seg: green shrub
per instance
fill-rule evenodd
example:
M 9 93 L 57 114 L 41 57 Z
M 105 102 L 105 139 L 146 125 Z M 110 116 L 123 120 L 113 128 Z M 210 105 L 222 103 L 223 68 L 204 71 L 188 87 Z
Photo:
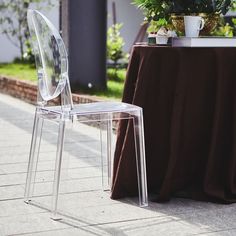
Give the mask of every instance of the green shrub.
M 115 24 L 108 28 L 107 35 L 107 59 L 112 61 L 113 63 L 114 72 L 114 76 L 111 77 L 114 79 L 118 79 L 117 76 L 117 71 L 119 67 L 119 66 L 118 62 L 122 60 L 123 60 L 123 64 L 128 58 L 128 54 L 123 51 L 123 47 L 125 43 L 123 38 L 121 37 L 120 33 L 121 27 L 122 29 L 122 24 Z

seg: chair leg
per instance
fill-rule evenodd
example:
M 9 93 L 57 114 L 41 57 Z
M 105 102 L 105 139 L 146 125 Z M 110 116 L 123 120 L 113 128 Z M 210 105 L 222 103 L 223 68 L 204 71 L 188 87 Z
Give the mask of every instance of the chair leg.
M 107 129 L 107 162 L 108 178 L 108 184 L 110 190 L 111 188 L 112 172 L 112 123 L 113 119 L 112 114 L 108 114 Z
M 24 197 L 26 203 L 29 203 L 31 196 L 32 198 L 34 186 L 36 173 L 37 171 L 37 167 L 40 149 L 41 140 L 43 124 L 43 119 L 38 116 L 37 112 L 36 110 L 35 115 L 31 143 L 29 158 L 28 165 L 26 183 Z
M 100 146 L 101 152 L 100 150 L 101 157 L 101 161 L 102 177 L 102 185 L 103 191 L 106 191 L 107 190 L 106 177 L 105 168 L 106 162 L 105 164 L 104 149 L 105 149 L 104 146 L 103 130 L 103 122 L 100 122 L 99 126 L 100 128 Z
M 57 215 L 57 205 L 58 201 L 59 189 L 60 180 L 61 170 L 62 156 L 64 144 L 65 128 L 65 121 L 60 121 L 59 125 L 59 129 L 57 145 L 57 149 L 55 166 L 54 179 L 53 187 L 52 204 L 52 219 L 56 220 L 60 220 L 60 219 Z
M 112 156 L 111 158 L 112 152 L 112 114 L 108 114 L 105 119 L 106 121 L 106 125 L 105 123 L 106 129 L 106 137 L 104 141 L 103 137 L 102 130 L 100 126 L 100 133 L 101 151 L 101 155 L 102 175 L 102 186 L 104 191 L 112 189 L 111 188 L 111 184 L 112 166 Z M 104 142 L 106 142 L 106 146 L 105 148 Z M 105 156 L 107 157 L 105 159 L 104 155 Z M 100 123 L 103 124 L 103 122 Z M 105 154 L 104 153 L 105 150 Z M 107 165 L 107 169 L 106 167 Z
M 138 183 L 139 199 L 139 203 L 140 207 L 143 207 L 148 206 L 147 186 L 146 175 L 146 171 L 145 152 L 144 133 L 143 122 L 142 110 L 140 110 L 138 115 L 134 115 L 133 123 L 134 125 L 134 132 L 135 148 L 136 156 L 137 176 Z

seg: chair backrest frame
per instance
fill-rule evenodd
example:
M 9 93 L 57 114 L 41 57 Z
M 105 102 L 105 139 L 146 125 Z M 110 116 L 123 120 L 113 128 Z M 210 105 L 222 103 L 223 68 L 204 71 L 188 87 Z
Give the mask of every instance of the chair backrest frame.
M 68 69 L 69 65 L 67 51 L 64 43 L 58 31 L 55 27 L 43 14 L 36 10 L 29 9 L 27 12 L 27 18 L 30 35 L 30 42 L 34 53 L 38 79 L 38 90 L 37 103 L 39 106 L 43 106 L 48 105 L 48 101 L 52 100 L 60 95 L 61 97 L 61 106 L 62 110 L 71 110 L 73 106 L 70 84 L 69 82 Z

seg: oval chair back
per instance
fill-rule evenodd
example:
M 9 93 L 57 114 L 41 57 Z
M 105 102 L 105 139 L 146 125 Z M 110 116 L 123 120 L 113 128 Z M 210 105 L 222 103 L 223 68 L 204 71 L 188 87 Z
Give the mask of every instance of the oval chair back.
M 38 80 L 38 96 L 37 100 L 38 104 L 42 106 L 46 105 L 48 101 L 53 99 L 57 97 L 61 94 L 61 101 L 62 109 L 67 108 L 71 109 L 73 105 L 68 75 L 68 58 L 66 49 L 63 41 L 58 31 L 50 21 L 39 12 L 35 10 L 28 10 L 27 16 L 28 24 L 30 35 L 30 40 L 35 58 Z

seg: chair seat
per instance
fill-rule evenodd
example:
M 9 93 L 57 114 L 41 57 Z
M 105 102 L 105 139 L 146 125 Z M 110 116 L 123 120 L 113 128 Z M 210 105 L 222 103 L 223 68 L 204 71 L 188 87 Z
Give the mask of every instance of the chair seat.
M 71 116 L 72 115 L 79 115 L 94 114 L 109 113 L 122 112 L 139 111 L 141 108 L 135 105 L 130 104 L 121 102 L 112 102 L 107 101 L 103 102 L 97 102 L 80 104 L 74 105 L 73 109 L 69 112 Z M 40 109 L 48 113 L 52 112 L 53 113 L 61 114 L 64 112 L 63 111 L 60 106 L 55 106 L 51 107 L 44 107 Z

